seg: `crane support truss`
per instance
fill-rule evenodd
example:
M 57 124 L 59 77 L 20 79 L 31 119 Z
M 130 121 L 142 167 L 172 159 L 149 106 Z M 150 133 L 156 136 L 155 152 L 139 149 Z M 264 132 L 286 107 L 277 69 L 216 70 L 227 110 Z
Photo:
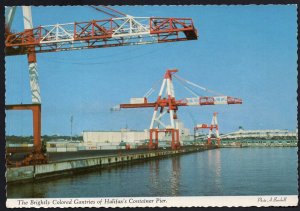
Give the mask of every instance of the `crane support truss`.
M 198 38 L 197 31 L 194 27 L 193 22 L 191 18 L 165 18 L 143 17 L 133 17 L 128 15 L 124 17 L 114 18 L 103 20 L 94 20 L 86 22 L 79 22 L 41 26 L 31 29 L 26 29 L 25 31 L 8 35 L 5 42 L 6 46 L 6 55 L 10 55 L 27 54 L 33 51 L 37 53 L 46 52 L 54 52 L 72 50 L 120 46 L 157 43 L 191 40 L 195 40 Z

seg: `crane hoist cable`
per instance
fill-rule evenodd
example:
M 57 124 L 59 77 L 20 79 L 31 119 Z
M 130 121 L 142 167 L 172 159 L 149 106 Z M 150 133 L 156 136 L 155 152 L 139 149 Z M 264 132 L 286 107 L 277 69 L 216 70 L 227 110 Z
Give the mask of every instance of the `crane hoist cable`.
M 102 7 L 103 7 L 116 13 L 120 14 L 121 16 L 125 16 L 127 15 L 121 12 L 111 8 L 107 6 L 102 5 Z
M 160 79 L 155 83 L 154 84 L 146 93 L 145 93 L 143 97 L 146 98 L 147 98 L 154 92 L 157 87 L 162 81 L 164 79 Z
M 122 17 L 126 16 L 127 15 L 121 12 L 111 8 L 107 6 L 102 5 L 96 6 L 90 5 L 90 7 L 91 7 L 98 11 L 106 14 L 114 18 L 117 18 L 121 16 Z M 111 11 L 118 14 L 118 15 L 113 14 L 104 10 L 99 8 L 100 7 L 101 7 Z
M 196 93 L 196 92 L 192 90 L 188 87 L 184 85 L 183 81 L 179 80 L 176 78 L 181 85 L 188 91 L 193 95 L 196 97 L 202 96 Z
M 190 85 L 200 89 L 207 92 L 218 95 L 223 96 L 221 95 L 225 95 L 224 94 L 217 92 L 214 91 L 201 86 L 194 83 L 183 78 L 179 77 L 179 76 L 174 74 L 173 76 L 178 79 Z
M 106 64 L 119 62 L 124 61 L 132 60 L 138 58 L 140 58 L 147 55 L 151 55 L 162 50 L 163 49 L 168 47 L 166 44 L 165 46 L 161 46 L 158 48 L 154 48 L 156 49 L 143 53 L 141 53 L 135 56 L 130 55 L 123 58 L 116 59 L 108 61 L 93 62 L 87 61 L 89 62 L 83 61 L 77 61 L 73 62 L 70 60 L 57 60 L 57 59 L 53 57 L 54 59 L 50 61 L 46 60 L 44 61 L 48 62 L 65 63 L 76 65 L 93 65 Z M 138 53 L 137 50 L 136 52 Z

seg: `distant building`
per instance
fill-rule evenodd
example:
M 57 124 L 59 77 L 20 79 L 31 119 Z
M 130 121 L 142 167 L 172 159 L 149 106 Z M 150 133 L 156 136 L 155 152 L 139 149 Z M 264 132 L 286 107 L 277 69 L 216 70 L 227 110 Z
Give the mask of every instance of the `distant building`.
M 185 128 L 183 122 L 179 121 L 178 122 L 178 127 L 180 136 L 187 137 L 185 136 L 190 136 L 190 130 L 187 128 Z
M 296 132 L 292 132 L 287 130 L 277 130 L 279 129 L 271 130 L 245 130 L 240 127 L 238 131 L 232 132 L 227 134 L 221 135 L 221 139 L 243 139 L 247 138 L 254 139 L 252 138 L 269 139 L 276 139 L 280 138 L 285 139 L 298 139 L 298 131 L 296 128 Z
M 86 142 L 110 143 L 117 143 L 124 142 L 134 144 L 145 142 L 149 140 L 149 131 L 150 130 L 146 129 L 142 131 L 139 131 L 127 129 L 122 129 L 119 131 L 83 131 L 83 141 Z M 180 137 L 184 138 L 190 135 L 189 129 L 185 128 L 182 122 L 179 122 L 178 126 Z M 172 139 L 171 138 L 170 134 L 160 133 L 159 134 L 159 140 L 169 141 Z
M 122 129 L 119 131 L 83 131 L 83 138 L 84 142 L 89 142 L 108 143 L 119 143 L 122 141 L 128 143 L 132 143 L 145 141 L 145 140 L 149 139 L 149 135 L 147 131 L 131 131 L 127 129 Z

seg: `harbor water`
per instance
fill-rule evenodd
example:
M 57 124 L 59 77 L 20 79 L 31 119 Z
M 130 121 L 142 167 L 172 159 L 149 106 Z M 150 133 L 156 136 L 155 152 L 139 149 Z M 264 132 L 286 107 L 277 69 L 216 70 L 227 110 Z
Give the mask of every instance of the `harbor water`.
M 16 185 L 11 184 L 7 186 L 7 198 L 48 198 L 79 197 L 115 197 L 180 196 L 200 196 L 273 195 L 297 195 L 297 180 L 298 176 L 297 169 L 298 160 L 297 155 L 297 147 L 265 147 L 263 148 L 223 148 L 175 156 L 161 159 L 155 159 L 142 162 L 83 173 L 62 178 L 50 179 L 43 181 L 34 182 Z

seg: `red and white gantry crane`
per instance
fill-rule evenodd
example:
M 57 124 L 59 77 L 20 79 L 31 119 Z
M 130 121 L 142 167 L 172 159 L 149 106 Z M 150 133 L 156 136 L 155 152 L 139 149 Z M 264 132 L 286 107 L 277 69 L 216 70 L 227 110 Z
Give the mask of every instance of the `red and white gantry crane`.
M 206 124 L 199 124 L 194 127 L 194 134 L 195 134 L 197 130 L 202 129 L 208 129 L 209 131 L 208 135 L 207 136 L 207 144 L 210 145 L 211 145 L 211 141 L 212 139 L 216 139 L 217 141 L 217 145 L 219 148 L 221 139 L 220 136 L 219 131 L 219 127 L 217 119 L 217 112 L 214 112 L 213 115 L 212 120 L 210 125 Z M 213 137 L 213 133 L 215 136 L 216 137 Z M 215 135 L 214 132 L 213 132 L 215 129 Z
M 178 107 L 183 106 L 203 106 L 207 105 L 238 104 L 242 104 L 242 99 L 228 96 L 221 95 L 215 96 L 199 96 L 189 88 L 187 86 L 183 86 L 194 95 L 197 96 L 192 98 L 187 98 L 176 100 L 175 95 L 172 77 L 173 76 L 182 82 L 201 89 L 210 92 L 216 93 L 194 83 L 180 77 L 174 74 L 179 71 L 176 69 L 171 70 L 167 70 L 164 77 L 156 102 L 148 102 L 147 98 L 148 94 L 143 98 L 133 98 L 129 104 L 122 104 L 112 109 L 116 110 L 124 108 L 154 108 L 154 112 L 151 121 L 149 130 L 150 134 L 149 141 L 149 149 L 158 149 L 158 133 L 161 132 L 167 133 L 171 133 L 172 138 L 171 145 L 172 149 L 177 149 L 180 147 L 179 134 L 178 122 L 177 113 Z M 169 124 L 165 124 L 162 120 L 163 116 L 169 113 Z M 155 135 L 155 143 L 153 143 L 153 132 Z M 152 94 L 153 90 L 152 88 L 147 92 Z

